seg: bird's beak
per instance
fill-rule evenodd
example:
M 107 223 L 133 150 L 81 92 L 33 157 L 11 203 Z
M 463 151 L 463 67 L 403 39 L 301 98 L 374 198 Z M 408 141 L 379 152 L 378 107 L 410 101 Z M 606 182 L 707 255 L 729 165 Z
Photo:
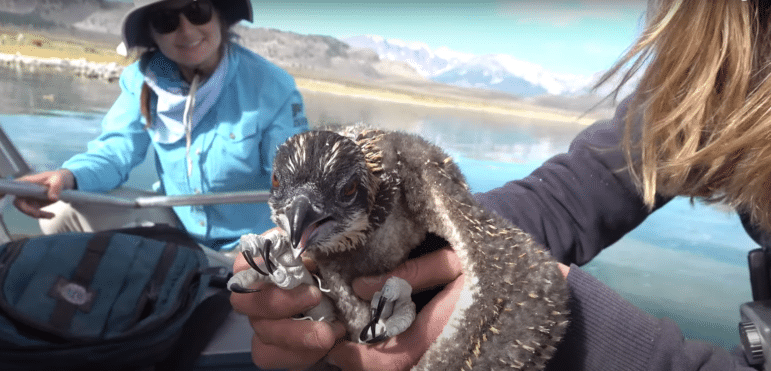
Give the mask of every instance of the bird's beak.
M 287 209 L 286 214 L 289 221 L 289 234 L 292 245 L 295 258 L 299 257 L 306 249 L 310 244 L 316 235 L 316 229 L 330 217 L 325 214 L 317 212 L 306 195 L 298 195 L 292 202 Z

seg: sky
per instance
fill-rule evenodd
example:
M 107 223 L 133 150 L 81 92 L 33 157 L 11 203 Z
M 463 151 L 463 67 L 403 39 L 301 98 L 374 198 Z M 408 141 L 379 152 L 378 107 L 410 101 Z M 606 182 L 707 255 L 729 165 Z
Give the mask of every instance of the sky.
M 289 2 L 250 0 L 254 6 L 254 27 L 265 27 L 305 34 L 327 35 L 340 39 L 362 35 L 377 35 L 389 39 L 398 39 L 408 43 L 419 42 L 434 50 L 444 46 L 459 52 L 479 55 L 490 54 L 506 54 L 521 60 L 538 64 L 551 72 L 565 74 L 588 75 L 608 69 L 636 38 L 640 31 L 647 0 L 552 0 L 464 1 L 445 1 L 395 0 L 388 2 L 343 2 L 321 1 Z M 132 0 L 107 0 L 130 3 Z
M 434 1 L 348 2 L 317 1 L 313 2 L 272 2 L 251 0 L 254 8 L 254 26 L 272 28 L 304 34 L 328 35 L 339 39 L 367 34 L 405 41 L 423 43 L 432 49 L 447 47 L 455 51 L 473 54 L 507 54 L 521 60 L 538 64 L 555 73 L 586 75 L 607 69 L 629 46 L 640 32 L 645 10 L 645 0 L 612 1 L 608 0 L 545 0 L 458 2 Z

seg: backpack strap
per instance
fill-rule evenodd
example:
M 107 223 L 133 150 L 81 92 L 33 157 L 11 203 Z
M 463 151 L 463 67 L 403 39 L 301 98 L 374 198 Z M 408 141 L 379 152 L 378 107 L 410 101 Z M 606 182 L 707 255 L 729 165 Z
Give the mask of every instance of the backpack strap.
M 21 250 L 24 245 L 29 239 L 27 238 L 21 238 L 23 239 L 14 240 L 7 243 L 0 253 L 0 270 L 5 269 L 8 263 L 14 261 L 21 251 Z
M 166 242 L 161 256 L 150 279 L 150 285 L 148 289 L 150 291 L 149 296 L 153 298 L 157 298 L 158 292 L 166 277 L 174 261 L 177 252 L 178 246 L 176 243 L 170 242 Z
M 55 329 L 66 332 L 69 327 L 74 316 L 78 310 L 88 314 L 97 293 L 89 287 L 114 233 L 110 232 L 97 232 L 89 241 L 83 256 L 77 266 L 71 280 L 61 277 L 55 282 L 48 294 L 57 301 L 55 308 L 48 323 Z

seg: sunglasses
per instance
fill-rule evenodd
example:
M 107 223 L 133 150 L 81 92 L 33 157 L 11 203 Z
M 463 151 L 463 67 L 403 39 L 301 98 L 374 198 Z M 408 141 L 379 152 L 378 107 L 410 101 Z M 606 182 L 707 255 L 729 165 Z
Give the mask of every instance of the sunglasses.
M 183 14 L 192 25 L 202 25 L 207 23 L 212 19 L 213 7 L 210 1 L 206 0 L 196 0 L 181 8 L 177 9 L 163 9 L 151 13 L 149 20 L 152 27 L 160 34 L 167 34 L 176 30 L 180 24 L 179 14 Z

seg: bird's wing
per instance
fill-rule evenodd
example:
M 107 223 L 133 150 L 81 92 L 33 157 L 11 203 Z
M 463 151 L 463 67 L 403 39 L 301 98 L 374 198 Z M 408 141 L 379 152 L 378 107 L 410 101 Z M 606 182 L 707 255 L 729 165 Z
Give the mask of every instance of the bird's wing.
M 509 368 L 525 370 L 540 370 L 554 353 L 556 344 L 567 326 L 567 292 L 563 277 L 549 253 L 528 235 L 505 220 L 480 206 L 473 198 L 458 167 L 443 151 L 418 137 L 402 133 L 390 133 L 385 141 L 395 147 L 387 152 L 396 154 L 395 165 L 402 180 L 405 200 L 413 215 L 426 223 L 428 230 L 447 240 L 461 260 L 464 270 L 464 283 L 463 292 L 453 311 L 449 322 L 438 339 L 421 360 L 416 368 L 425 370 L 470 368 L 482 370 Z

